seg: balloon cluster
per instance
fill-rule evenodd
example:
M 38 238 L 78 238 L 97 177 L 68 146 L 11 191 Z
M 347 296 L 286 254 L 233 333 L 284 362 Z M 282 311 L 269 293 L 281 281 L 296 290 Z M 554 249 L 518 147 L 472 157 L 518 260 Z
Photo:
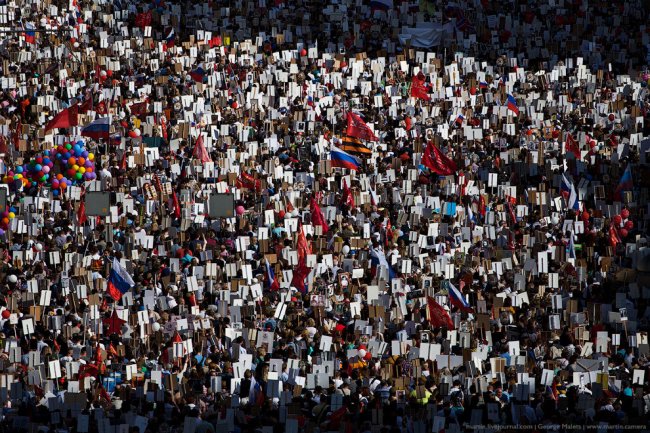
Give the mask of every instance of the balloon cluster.
M 1 213 L 0 224 L 0 236 L 4 235 L 9 226 L 10 221 L 15 218 L 18 211 L 15 207 L 11 206 L 5 211 Z
M 95 179 L 96 175 L 95 171 L 94 154 L 87 150 L 84 142 L 80 140 L 75 143 L 69 142 L 53 148 L 33 157 L 28 163 L 16 167 L 3 178 L 3 183 L 9 183 L 17 181 L 21 181 L 25 187 L 43 185 L 52 186 L 53 196 L 58 196 L 61 190 L 65 190 L 68 186 Z
M 634 222 L 630 219 L 630 212 L 627 208 L 623 208 L 619 214 L 612 217 L 612 222 L 614 227 L 617 231 L 618 235 L 622 238 L 626 238 L 631 230 L 633 230 L 634 226 Z

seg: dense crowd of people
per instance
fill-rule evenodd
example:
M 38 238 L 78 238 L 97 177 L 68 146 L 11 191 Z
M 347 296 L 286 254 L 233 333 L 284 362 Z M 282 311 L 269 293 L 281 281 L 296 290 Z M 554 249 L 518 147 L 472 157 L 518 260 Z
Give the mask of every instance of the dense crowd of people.
M 648 207 L 650 131 L 650 33 L 645 2 L 529 1 L 228 1 L 13 1 L 0 6 L 0 154 L 1 197 L 7 200 L 0 219 L 0 430 L 19 433 L 392 432 L 599 431 L 648 430 L 650 408 Z

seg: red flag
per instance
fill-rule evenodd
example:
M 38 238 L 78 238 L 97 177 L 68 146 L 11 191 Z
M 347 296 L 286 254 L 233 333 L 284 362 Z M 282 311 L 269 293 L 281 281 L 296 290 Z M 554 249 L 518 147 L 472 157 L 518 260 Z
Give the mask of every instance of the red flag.
M 441 305 L 437 303 L 433 297 L 427 296 L 427 314 L 429 322 L 435 327 L 446 327 L 450 330 L 454 330 L 454 324 L 450 316 L 447 312 Z
M 355 208 L 355 203 L 354 198 L 349 188 L 345 179 L 343 179 L 343 191 L 342 200 L 343 204 L 350 206 L 351 208 Z
M 78 375 L 78 379 L 81 383 L 87 377 L 96 377 L 99 373 L 99 371 L 97 365 L 91 363 L 89 364 L 82 364 L 79 369 Z
M 106 328 L 105 332 L 109 335 L 113 334 L 117 334 L 122 335 L 122 329 L 121 331 L 122 326 L 127 322 L 122 319 L 117 315 L 117 311 L 114 309 L 112 314 L 109 318 L 103 319 L 103 323 Z
M 107 353 L 113 356 L 117 357 L 118 355 L 117 351 L 113 344 L 112 345 L 112 341 L 109 345 L 108 350 L 107 348 Z
M 147 26 L 150 26 L 152 22 L 152 12 L 150 11 L 149 11 L 137 14 L 135 21 L 135 25 L 138 27 L 143 28 Z
M 261 191 L 262 187 L 261 181 L 255 178 L 251 175 L 243 171 L 238 178 L 236 184 L 237 188 L 245 188 L 259 192 Z M 288 207 L 286 211 L 290 211 Z
M 77 212 L 77 217 L 79 226 L 83 225 L 87 220 L 86 209 L 84 199 L 83 201 L 82 199 Z
M 389 242 L 392 242 L 393 238 L 393 233 L 392 226 L 390 218 L 389 217 L 386 226 L 385 237 L 385 241 L 387 247 Z
M 576 140 L 574 139 L 570 133 L 568 133 L 566 138 L 565 147 L 565 152 L 568 153 L 573 153 L 575 157 L 578 161 L 581 157 L 580 149 L 578 144 Z
M 79 112 L 85 113 L 93 109 L 93 100 L 92 96 L 89 95 L 79 106 Z
M 360 116 L 351 112 L 347 112 L 347 126 L 346 135 L 369 141 L 380 141 L 377 137 L 368 126 L 361 118 Z
M 203 142 L 203 137 L 200 133 L 198 138 L 197 138 L 193 152 L 193 156 L 198 159 L 203 163 L 212 162 L 209 154 Z
M 431 142 L 429 142 L 422 158 L 422 163 L 433 172 L 444 176 L 453 175 L 458 170 L 455 162 L 441 152 L 440 149 Z
M 297 239 L 297 247 L 298 259 L 299 263 L 302 259 L 306 259 L 306 255 L 311 254 L 311 248 L 301 227 L 299 227 L 299 231 Z
M 147 113 L 148 109 L 148 103 L 149 102 L 145 101 L 144 102 L 140 102 L 131 104 L 129 108 L 131 114 L 135 116 L 139 116 Z
M 127 154 L 125 150 L 124 153 L 122 155 L 122 159 L 120 165 L 120 169 L 125 170 L 126 170 L 127 166 Z
M 181 209 L 176 192 L 174 190 L 173 195 L 174 214 L 174 218 L 179 219 L 181 216 Z
M 416 76 L 412 77 L 411 93 L 411 97 L 412 97 L 428 101 L 430 100 L 430 96 L 427 94 L 427 90 L 424 84 L 425 80 L 424 75 L 420 73 Z
M 103 385 L 100 384 L 99 387 L 99 395 L 100 399 L 102 399 L 106 400 L 107 403 L 111 403 L 111 398 L 107 391 L 106 390 Z
M 57 128 L 67 128 L 78 125 L 78 106 L 79 105 L 75 104 L 63 110 L 53 117 L 47 124 L 45 128 L 46 132 L 52 129 Z
M 95 349 L 95 353 L 93 358 L 93 362 L 97 367 L 100 374 L 102 370 L 101 366 L 102 362 L 101 349 L 99 345 L 99 343 L 98 342 Z
M 302 293 L 306 293 L 307 289 L 304 280 L 309 275 L 310 269 L 306 264 L 306 258 L 308 254 L 311 254 L 311 248 L 306 238 L 301 226 L 300 225 L 297 240 L 298 266 L 294 269 L 291 285 L 297 288 Z
M 311 198 L 310 206 L 312 217 L 312 221 L 314 224 L 322 227 L 322 234 L 324 235 L 329 231 L 329 227 L 317 202 L 315 198 Z
M 483 195 L 480 195 L 479 202 L 479 212 L 482 217 L 485 217 L 486 213 L 486 204 L 485 199 Z

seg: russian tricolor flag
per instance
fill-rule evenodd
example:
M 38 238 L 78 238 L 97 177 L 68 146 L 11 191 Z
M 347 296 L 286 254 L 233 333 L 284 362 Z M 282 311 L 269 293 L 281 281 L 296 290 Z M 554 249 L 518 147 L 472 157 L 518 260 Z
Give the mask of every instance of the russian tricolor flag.
M 32 44 L 36 44 L 36 36 L 35 27 L 32 23 L 27 23 L 25 26 L 25 31 L 24 35 L 26 43 Z
M 330 153 L 332 167 L 347 168 L 351 170 L 359 171 L 360 162 L 355 156 L 351 155 L 344 151 L 336 147 L 333 147 Z
M 278 281 L 275 276 L 275 274 L 272 267 L 269 262 L 267 258 L 266 260 L 267 280 L 267 286 L 270 290 L 275 291 L 279 290 L 280 286 Z
M 517 105 L 516 99 L 510 94 L 508 94 L 507 99 L 507 109 L 511 111 L 517 116 L 519 115 L 519 109 Z
M 622 196 L 622 192 L 629 191 L 633 189 L 634 185 L 632 174 L 629 165 L 628 165 L 621 178 L 615 192 L 614 196 L 615 200 L 621 200 Z
M 487 89 L 488 87 L 488 83 L 484 81 L 480 81 L 479 84 L 479 89 Z
M 135 285 L 135 283 L 124 267 L 122 267 L 118 259 L 114 256 L 108 282 L 107 292 L 113 299 L 117 301 L 128 291 Z
M 458 308 L 464 312 L 473 313 L 474 311 L 469 304 L 465 299 L 461 292 L 449 281 L 448 284 L 448 292 L 450 303 Z
M 196 82 L 202 83 L 205 76 L 205 71 L 202 67 L 198 67 L 198 68 L 194 70 L 189 72 L 190 77 Z
M 461 126 L 462 125 L 464 120 L 465 120 L 465 116 L 463 114 L 459 114 L 456 118 L 455 120 L 455 124 L 459 126 Z
M 104 139 L 108 140 L 110 135 L 110 117 L 103 117 L 95 120 L 89 124 L 82 128 L 81 135 L 87 137 L 89 137 L 95 140 Z
M 567 201 L 568 208 L 575 210 L 579 210 L 579 202 L 577 193 L 574 186 L 572 182 L 568 180 L 564 173 L 562 176 L 560 191 L 563 196 Z
M 175 42 L 175 32 L 173 26 L 168 33 L 165 38 L 166 39 L 166 43 L 168 47 L 173 47 Z

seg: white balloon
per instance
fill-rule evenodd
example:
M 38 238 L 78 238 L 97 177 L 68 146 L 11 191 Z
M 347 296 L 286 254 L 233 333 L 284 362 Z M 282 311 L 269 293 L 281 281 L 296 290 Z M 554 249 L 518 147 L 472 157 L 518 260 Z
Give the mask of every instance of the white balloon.
M 43 249 L 43 245 L 41 243 L 37 243 L 35 246 L 36 250 L 38 251 L 42 251 Z
M 291 214 L 293 217 L 297 217 L 299 215 L 299 211 L 297 209 L 293 209 L 291 213 Z
M 7 278 L 10 283 L 16 283 L 18 280 L 17 276 L 15 275 L 9 275 Z
M 350 247 L 348 245 L 344 245 L 342 248 L 342 251 L 343 255 L 347 256 L 348 255 L 350 251 Z
M 360 358 L 364 358 L 365 357 L 367 353 L 366 350 L 362 349 L 361 348 L 358 352 L 358 354 Z
M 152 327 L 154 331 L 155 332 L 156 332 L 160 331 L 161 327 L 160 323 L 156 322 L 152 325 Z

